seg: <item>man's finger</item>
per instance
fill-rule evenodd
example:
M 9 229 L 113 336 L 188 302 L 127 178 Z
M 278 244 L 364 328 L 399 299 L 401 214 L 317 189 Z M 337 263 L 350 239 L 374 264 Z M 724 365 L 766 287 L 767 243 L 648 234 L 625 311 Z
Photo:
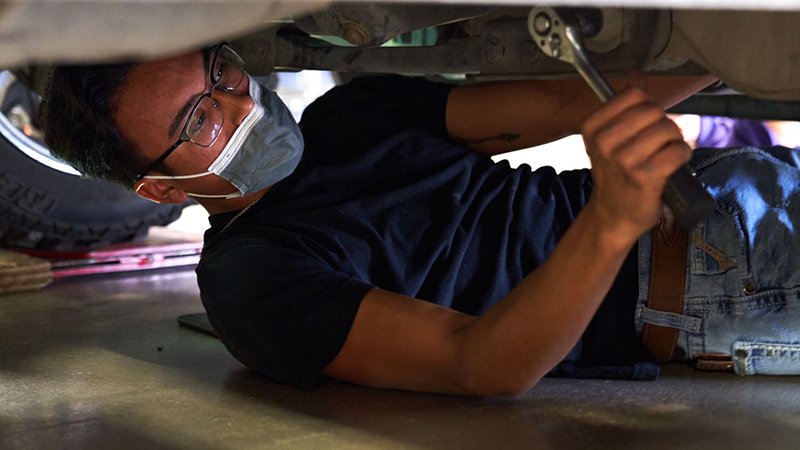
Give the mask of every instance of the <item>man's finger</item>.
M 664 120 L 664 114 L 662 110 L 652 104 L 644 103 L 633 106 L 619 115 L 609 124 L 603 129 L 598 131 L 594 138 L 594 142 L 607 148 L 620 148 L 627 145 L 632 140 L 649 127 Z
M 683 142 L 682 137 L 672 122 L 666 119 L 654 122 L 649 126 L 643 129 L 635 136 L 621 146 L 617 154 L 633 153 L 639 156 L 638 160 L 643 161 L 660 151 L 666 146 L 673 142 Z M 616 154 L 611 157 L 617 157 Z
M 598 130 L 606 125 L 606 124 L 624 111 L 636 105 L 650 101 L 644 92 L 635 88 L 629 88 L 613 98 L 584 121 L 581 131 L 584 136 L 591 136 Z
M 685 142 L 681 141 L 673 141 L 664 146 L 664 147 L 645 161 L 643 163 L 641 167 L 654 176 L 667 178 L 677 171 L 687 160 L 687 155 L 691 155 L 691 150 Z

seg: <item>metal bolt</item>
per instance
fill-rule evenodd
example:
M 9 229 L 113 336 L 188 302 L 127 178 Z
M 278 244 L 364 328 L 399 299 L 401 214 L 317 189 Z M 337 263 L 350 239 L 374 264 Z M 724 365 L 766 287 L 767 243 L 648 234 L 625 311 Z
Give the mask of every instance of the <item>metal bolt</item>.
M 542 12 L 537 15 L 534 19 L 534 28 L 537 33 L 541 35 L 546 35 L 550 31 L 551 27 L 551 22 L 550 18 L 547 14 Z
M 749 295 L 752 294 L 756 293 L 758 287 L 756 283 L 752 281 L 749 281 L 744 284 L 743 289 L 744 293 Z
M 549 42 L 551 51 L 553 57 L 557 58 L 561 58 L 561 37 L 557 34 L 553 34 L 551 37 Z
M 504 46 L 502 42 L 499 38 L 494 37 L 487 40 L 484 44 L 483 51 L 483 55 L 486 60 L 491 63 L 495 63 L 499 62 L 502 58 L 505 52 Z
M 369 41 L 369 33 L 359 24 L 351 22 L 343 23 L 341 30 L 343 38 L 350 43 L 357 46 L 366 45 Z

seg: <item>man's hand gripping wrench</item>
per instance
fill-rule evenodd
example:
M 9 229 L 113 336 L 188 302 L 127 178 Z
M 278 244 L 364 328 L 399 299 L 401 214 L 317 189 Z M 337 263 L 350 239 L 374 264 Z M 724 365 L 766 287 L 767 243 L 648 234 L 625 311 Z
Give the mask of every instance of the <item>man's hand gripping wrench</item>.
M 571 64 L 604 103 L 614 97 L 613 90 L 589 60 L 584 48 L 581 29 L 576 20 L 566 17 L 550 7 L 534 7 L 529 14 L 528 23 L 529 32 L 543 52 L 549 56 Z M 711 215 L 715 208 L 715 202 L 713 198 L 693 175 L 691 166 L 685 165 L 670 177 L 665 187 L 663 198 L 678 222 L 683 228 L 690 230 L 701 221 Z

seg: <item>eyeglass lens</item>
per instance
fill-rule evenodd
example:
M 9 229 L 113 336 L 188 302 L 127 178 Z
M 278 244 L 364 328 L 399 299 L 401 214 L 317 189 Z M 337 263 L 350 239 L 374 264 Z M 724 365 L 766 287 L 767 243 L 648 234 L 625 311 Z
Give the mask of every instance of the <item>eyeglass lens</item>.
M 224 117 L 220 105 L 208 94 L 199 102 L 188 122 L 186 128 L 186 133 L 191 141 L 201 146 L 212 146 L 217 139 L 224 123 Z M 231 90 L 239 86 L 244 75 L 244 64 L 240 57 L 227 46 L 222 46 L 216 56 L 211 74 L 211 78 L 215 88 Z
M 227 46 L 223 46 L 220 50 L 214 63 L 213 71 L 211 72 L 213 81 L 217 87 L 229 90 L 236 88 L 240 83 L 244 74 L 244 64 L 240 57 Z
M 202 146 L 210 146 L 215 142 L 222 128 L 224 121 L 224 117 L 219 104 L 214 99 L 209 96 L 204 96 L 187 123 L 186 132 L 191 141 Z

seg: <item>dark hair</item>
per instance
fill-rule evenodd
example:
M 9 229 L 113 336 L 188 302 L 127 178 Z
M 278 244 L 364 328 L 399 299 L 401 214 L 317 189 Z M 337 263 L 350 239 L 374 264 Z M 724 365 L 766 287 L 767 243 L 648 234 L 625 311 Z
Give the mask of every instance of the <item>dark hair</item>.
M 121 136 L 111 117 L 116 107 L 116 99 L 133 67 L 133 63 L 103 65 L 61 66 L 54 68 L 50 75 L 39 109 L 37 119 L 45 137 L 45 141 L 53 156 L 63 160 L 87 177 L 114 182 L 132 189 L 135 176 L 147 163 L 139 151 Z

